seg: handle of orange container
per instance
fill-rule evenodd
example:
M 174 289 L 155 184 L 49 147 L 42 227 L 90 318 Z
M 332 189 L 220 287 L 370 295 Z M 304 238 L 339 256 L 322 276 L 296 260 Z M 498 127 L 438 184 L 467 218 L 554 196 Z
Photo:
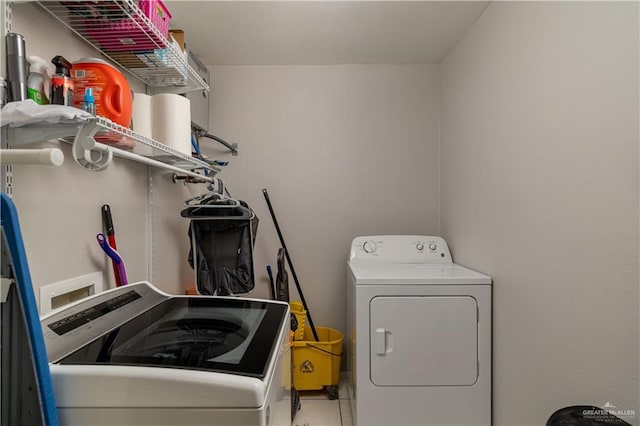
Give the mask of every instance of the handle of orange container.
M 103 101 L 105 105 L 105 116 L 107 111 L 114 115 L 110 118 L 111 120 L 126 127 L 130 124 L 123 124 L 129 122 L 130 122 L 131 106 L 124 99 L 127 88 L 123 87 L 119 82 L 116 82 L 103 91 Z

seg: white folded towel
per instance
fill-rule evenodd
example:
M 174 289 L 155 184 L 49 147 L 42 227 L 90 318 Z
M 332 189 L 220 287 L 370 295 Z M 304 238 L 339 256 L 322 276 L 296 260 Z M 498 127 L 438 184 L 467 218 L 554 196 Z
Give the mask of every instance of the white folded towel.
M 50 124 L 67 123 L 77 123 L 82 122 L 94 117 L 93 115 L 81 109 L 69 106 L 57 105 L 38 105 L 31 98 L 23 101 L 9 102 L 0 110 L 0 120 L 1 126 L 19 127 L 25 125 L 45 122 Z

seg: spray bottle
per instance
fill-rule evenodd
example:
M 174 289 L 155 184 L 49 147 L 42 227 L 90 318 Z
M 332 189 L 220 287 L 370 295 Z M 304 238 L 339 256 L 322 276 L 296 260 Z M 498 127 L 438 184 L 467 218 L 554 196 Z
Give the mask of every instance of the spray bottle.
M 85 90 L 83 98 L 83 110 L 90 113 L 94 115 L 96 115 L 96 111 L 95 98 L 93 94 L 93 90 L 91 87 L 87 87 Z
M 30 64 L 30 72 L 28 77 L 27 92 L 28 98 L 34 100 L 36 104 L 43 105 L 49 103 L 45 89 L 45 81 L 48 76 L 47 70 L 48 66 L 45 60 L 37 56 L 29 56 L 28 60 Z
M 73 83 L 70 76 L 72 64 L 62 56 L 55 56 L 51 61 L 56 67 L 56 72 L 51 78 L 51 85 L 50 89 L 51 93 L 50 99 L 52 104 L 66 105 L 71 106 L 73 103 Z

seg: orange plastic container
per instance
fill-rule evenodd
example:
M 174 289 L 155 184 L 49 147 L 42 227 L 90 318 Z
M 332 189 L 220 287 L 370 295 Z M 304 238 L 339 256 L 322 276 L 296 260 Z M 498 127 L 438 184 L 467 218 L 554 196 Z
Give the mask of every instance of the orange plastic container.
M 132 112 L 132 96 L 129 84 L 122 73 L 105 61 L 95 58 L 83 58 L 73 64 L 72 75 L 74 86 L 73 107 L 82 108 L 85 89 L 91 87 L 94 95 L 96 107 L 96 114 L 125 127 L 130 127 Z

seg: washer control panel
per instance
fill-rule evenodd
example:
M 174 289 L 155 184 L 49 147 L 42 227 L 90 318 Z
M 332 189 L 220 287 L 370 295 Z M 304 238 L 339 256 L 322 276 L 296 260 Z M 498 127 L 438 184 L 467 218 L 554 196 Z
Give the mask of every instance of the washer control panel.
M 355 238 L 352 243 L 350 257 L 350 261 L 379 262 L 431 263 L 435 264 L 452 263 L 451 254 L 445 241 L 441 237 L 429 236 L 401 235 L 385 235 L 383 236 L 365 236 Z
M 55 310 L 41 318 L 41 325 L 44 335 L 49 362 L 55 362 L 79 348 L 83 347 L 100 336 L 145 312 L 163 301 L 171 297 L 161 292 L 147 282 L 133 283 L 106 291 L 81 300 L 59 310 Z

